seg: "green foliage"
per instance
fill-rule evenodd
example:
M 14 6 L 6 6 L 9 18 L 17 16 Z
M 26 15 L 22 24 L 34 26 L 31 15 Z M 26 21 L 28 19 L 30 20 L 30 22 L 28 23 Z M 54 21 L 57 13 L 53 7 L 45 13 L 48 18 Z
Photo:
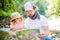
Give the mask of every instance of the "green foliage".
M 54 15 L 58 17 L 60 16 L 60 0 L 52 0 L 48 1 L 50 7 L 48 8 L 47 13 L 49 16 Z
M 23 15 L 25 15 L 24 9 L 24 5 L 28 0 L 2 0 L 0 2 L 0 8 L 3 12 L 4 13 L 0 12 L 0 15 L 4 15 L 3 14 L 7 16 L 11 16 L 12 12 L 15 12 L 16 11 Z M 44 12 L 46 8 L 45 2 L 46 4 L 45 0 L 44 1 L 42 0 L 41 1 L 39 0 L 37 3 L 36 1 L 38 0 L 34 1 L 35 3 L 39 8 L 39 12 L 44 15 L 46 13 Z M 31 0 L 29 0 L 29 1 L 33 1 Z M 43 3 L 42 4 L 42 2 L 43 2 Z M 25 16 L 25 17 L 26 17 L 27 16 Z
M 5 16 L 10 16 L 11 13 L 10 12 L 12 12 L 10 4 L 11 4 L 11 0 L 2 0 L 0 1 L 0 16 L 5 15 Z M 10 10 L 11 10 L 11 11 Z M 10 11 L 10 12 L 9 12 Z
M 9 40 L 9 35 L 7 34 L 10 34 L 4 31 L 0 30 L 0 40 Z
M 39 34 L 40 32 L 40 30 L 38 29 L 32 29 L 28 30 L 23 30 L 18 32 L 17 35 L 17 36 L 23 40 L 23 39 L 28 40 L 26 39 L 30 40 L 34 40 L 32 39 L 36 40 L 36 34 Z
M 36 2 L 36 6 L 38 7 L 38 10 L 40 14 L 45 15 L 45 10 L 47 10 L 47 4 L 46 0 L 38 0 L 40 1 Z

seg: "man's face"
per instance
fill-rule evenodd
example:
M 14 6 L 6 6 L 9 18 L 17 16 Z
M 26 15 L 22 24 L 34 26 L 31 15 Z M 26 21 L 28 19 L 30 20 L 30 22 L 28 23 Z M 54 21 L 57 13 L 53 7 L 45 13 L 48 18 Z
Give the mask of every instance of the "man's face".
M 28 17 L 32 17 L 35 13 L 35 10 L 33 9 L 31 10 L 26 10 L 26 13 Z

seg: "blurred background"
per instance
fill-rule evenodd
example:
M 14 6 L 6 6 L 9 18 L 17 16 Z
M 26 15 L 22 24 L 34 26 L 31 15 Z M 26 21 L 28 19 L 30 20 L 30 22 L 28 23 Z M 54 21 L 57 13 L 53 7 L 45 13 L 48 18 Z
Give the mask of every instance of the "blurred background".
M 39 11 L 39 13 L 45 16 L 46 16 L 48 23 L 48 24 L 50 31 L 50 36 L 54 37 L 55 39 L 60 40 L 56 38 L 60 38 L 60 0 L 0 0 L 0 29 L 5 28 L 9 28 L 10 23 L 9 25 L 9 23 L 11 14 L 16 11 L 20 13 L 25 21 L 26 17 L 26 15 L 24 9 L 24 4 L 29 1 L 33 2 L 35 6 L 36 6 L 38 11 Z M 2 29 L 5 30 L 7 29 Z

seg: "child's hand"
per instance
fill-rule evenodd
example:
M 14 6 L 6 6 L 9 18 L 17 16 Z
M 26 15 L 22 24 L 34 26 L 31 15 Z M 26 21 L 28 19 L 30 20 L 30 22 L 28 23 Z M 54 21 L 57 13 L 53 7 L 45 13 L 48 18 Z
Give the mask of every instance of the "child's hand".
M 14 35 L 10 34 L 8 35 L 11 37 Z
M 8 35 L 11 37 L 17 38 L 16 37 L 16 35 L 10 34 Z

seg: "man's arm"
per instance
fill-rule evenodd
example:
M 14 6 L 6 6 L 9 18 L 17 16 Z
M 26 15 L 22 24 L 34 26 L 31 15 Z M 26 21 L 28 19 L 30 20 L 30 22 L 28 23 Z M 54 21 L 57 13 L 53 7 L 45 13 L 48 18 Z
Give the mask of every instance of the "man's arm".
M 41 20 L 39 21 L 41 21 L 42 29 L 44 32 L 44 33 L 38 35 L 39 38 L 44 38 L 44 37 L 49 35 L 49 31 L 47 19 L 43 16 L 41 16 Z
M 44 27 L 45 32 L 43 34 L 39 34 L 38 37 L 40 38 L 44 38 L 44 37 L 49 35 L 49 29 L 47 25 L 46 27 Z

